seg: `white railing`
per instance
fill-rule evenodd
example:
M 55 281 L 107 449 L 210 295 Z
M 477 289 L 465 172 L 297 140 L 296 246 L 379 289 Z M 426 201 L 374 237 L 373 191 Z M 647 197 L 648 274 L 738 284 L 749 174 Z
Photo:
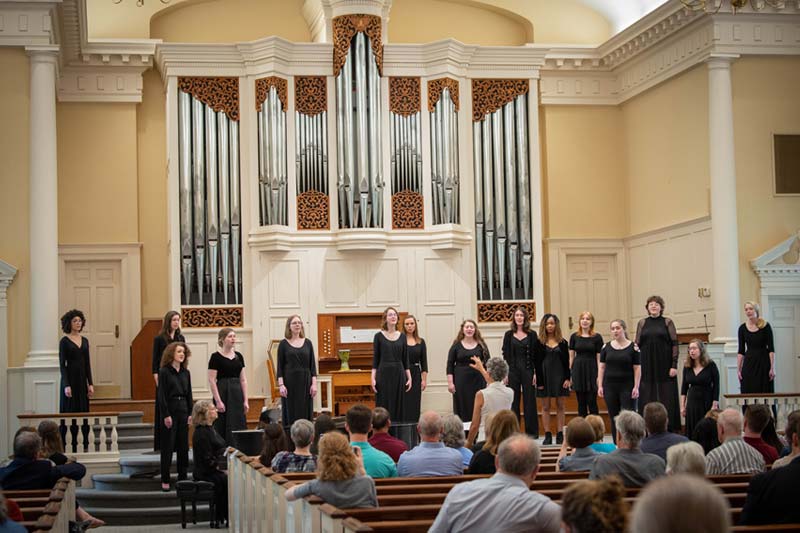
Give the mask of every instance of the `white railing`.
M 726 406 L 742 408 L 747 405 L 758 404 L 765 404 L 775 409 L 776 415 L 776 430 L 783 430 L 786 426 L 788 415 L 793 411 L 800 409 L 800 393 L 757 393 L 755 394 L 728 394 L 724 395 Z
M 118 460 L 120 456 L 118 445 L 118 412 L 98 412 L 94 413 L 21 414 L 17 417 L 21 426 L 28 426 L 37 427 L 42 421 L 49 420 L 55 421 L 59 425 L 64 442 L 65 454 L 69 456 L 74 456 L 78 462 L 90 462 L 94 460 Z

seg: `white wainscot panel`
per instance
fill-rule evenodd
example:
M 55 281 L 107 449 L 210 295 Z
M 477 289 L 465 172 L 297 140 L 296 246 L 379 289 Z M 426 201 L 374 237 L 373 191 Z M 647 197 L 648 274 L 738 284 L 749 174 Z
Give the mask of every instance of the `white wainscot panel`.
M 446 370 L 447 356 L 453 340 L 458 332 L 459 321 L 454 313 L 444 312 L 431 312 L 423 315 L 420 319 L 420 331 L 426 342 L 429 372 L 429 382 L 446 382 Z
M 645 245 L 631 247 L 628 252 L 630 267 L 630 285 L 631 313 L 633 318 L 644 316 L 645 312 L 643 308 L 644 303 L 649 294 L 650 278 L 647 249 Z
M 96 385 L 115 385 L 115 375 L 114 366 L 116 361 L 114 345 L 96 345 L 92 347 L 93 371 L 93 377 Z
M 205 334 L 202 339 L 189 337 L 187 341 L 191 354 L 188 365 L 192 378 L 192 389 L 193 393 L 210 394 L 207 381 L 207 375 L 208 363 L 211 354 L 215 351 L 217 347 L 214 340 L 207 339 Z
M 650 274 L 650 294 L 663 295 L 668 294 L 672 281 L 672 266 L 675 259 L 668 240 L 663 240 L 657 242 L 651 243 L 648 247 L 649 254 L 648 263 Z M 644 309 L 646 298 L 638 302 L 631 302 L 634 309 L 638 307 Z
M 270 337 L 267 341 L 267 347 L 271 339 L 282 339 L 284 338 L 286 322 L 289 316 L 290 316 L 296 313 L 288 313 L 286 314 L 270 314 L 269 319 L 269 325 L 268 330 Z
M 429 257 L 423 259 L 423 289 L 424 305 L 429 306 L 453 306 L 456 302 L 456 281 L 454 275 L 456 269 L 452 260 Z
M 299 308 L 301 297 L 301 268 L 299 259 L 285 259 L 272 264 L 268 274 L 269 278 L 269 308 L 274 309 Z
M 383 258 L 369 261 L 366 265 L 367 277 L 367 307 L 401 306 L 401 287 L 405 285 L 404 279 L 407 275 L 406 270 L 401 270 L 399 258 Z
M 359 273 L 363 271 L 361 265 L 355 261 L 340 259 L 325 259 L 323 277 L 324 281 L 323 288 L 326 308 L 342 307 L 357 307 L 359 303 Z

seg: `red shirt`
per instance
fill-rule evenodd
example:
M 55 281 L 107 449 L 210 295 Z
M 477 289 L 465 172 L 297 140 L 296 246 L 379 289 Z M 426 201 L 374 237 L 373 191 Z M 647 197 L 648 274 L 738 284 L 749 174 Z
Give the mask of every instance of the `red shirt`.
M 743 436 L 745 442 L 761 453 L 765 461 L 766 465 L 771 465 L 779 458 L 778 453 L 776 449 L 768 444 L 760 437 L 756 438 Z
M 408 450 L 407 446 L 405 442 L 390 435 L 384 432 L 375 432 L 368 442 L 373 447 L 389 455 L 395 463 L 397 463 L 401 454 Z

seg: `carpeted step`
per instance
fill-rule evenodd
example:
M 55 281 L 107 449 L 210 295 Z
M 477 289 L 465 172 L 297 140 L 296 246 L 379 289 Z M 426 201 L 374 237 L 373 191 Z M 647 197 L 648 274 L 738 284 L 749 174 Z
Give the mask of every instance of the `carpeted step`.
M 120 412 L 118 419 L 118 424 L 135 424 L 142 423 L 144 414 L 142 411 L 128 411 L 124 412 Z
M 111 491 L 134 492 L 160 491 L 160 473 L 156 472 L 157 468 L 153 477 L 133 478 L 126 474 L 96 474 L 92 476 L 95 491 Z M 172 473 L 171 480 L 173 487 L 177 479 L 177 473 Z
M 160 491 L 160 484 L 156 482 L 157 490 L 136 491 L 116 490 L 111 491 L 90 489 L 76 489 L 76 496 L 81 505 L 88 508 L 99 509 L 113 508 L 138 509 L 165 507 L 179 504 L 175 491 L 165 492 Z
M 176 524 L 181 522 L 181 510 L 176 498 L 174 499 L 175 505 L 136 509 L 130 508 L 109 508 L 84 506 L 85 510 L 91 514 L 103 520 L 109 525 L 121 526 L 126 525 Z M 209 517 L 208 504 L 197 503 L 197 516 L 198 524 L 204 522 L 208 523 Z M 188 525 L 192 523 L 191 505 L 189 504 L 186 512 Z
M 135 455 L 125 456 L 120 458 L 120 466 L 122 474 L 131 475 L 139 473 L 159 471 L 160 467 L 160 456 L 154 453 L 152 454 Z M 191 449 L 189 452 L 189 470 L 191 473 L 193 462 L 193 457 Z M 171 471 L 176 473 L 176 464 L 174 454 Z

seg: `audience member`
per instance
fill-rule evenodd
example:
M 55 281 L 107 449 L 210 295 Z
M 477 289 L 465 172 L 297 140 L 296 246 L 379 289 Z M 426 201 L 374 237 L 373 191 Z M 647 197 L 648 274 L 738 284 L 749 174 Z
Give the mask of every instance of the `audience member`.
M 213 483 L 215 496 L 215 519 L 220 524 L 228 521 L 228 481 L 227 474 L 220 468 L 219 463 L 223 456 L 227 447 L 224 438 L 218 434 L 213 425 L 218 415 L 216 405 L 211 400 L 201 400 L 194 404 L 192 412 L 192 421 L 194 428 L 192 437 L 193 459 L 193 478 L 197 481 L 205 481 Z
M 443 417 L 443 422 L 444 430 L 442 440 L 445 446 L 458 450 L 462 457 L 462 464 L 464 468 L 468 467 L 474 452 L 465 446 L 466 440 L 463 421 L 456 414 L 448 414 Z
M 796 410 L 789 414 L 785 431 L 785 436 L 790 446 L 789 453 L 776 461 L 773 465 L 773 470 L 787 465 L 800 454 L 800 449 L 796 448 L 791 445 L 794 434 L 800 434 L 800 410 Z
M 573 483 L 565 491 L 561 502 L 562 508 L 562 532 L 567 533 L 618 533 L 626 530 L 628 507 L 624 500 L 625 490 L 619 478 L 612 476 L 602 480 L 584 480 Z
M 389 430 L 391 426 L 390 416 L 388 410 L 383 407 L 376 407 L 372 412 L 372 429 L 373 433 L 368 442 L 372 446 L 390 456 L 395 463 L 398 461 L 402 453 L 408 450 L 406 443 L 402 440 L 390 435 Z
M 318 444 L 321 436 L 328 432 L 336 430 L 336 425 L 329 413 L 323 412 L 314 420 L 314 431 L 315 435 L 314 440 L 310 448 L 311 453 L 316 456 L 318 453 Z
M 549 498 L 529 489 L 539 470 L 540 450 L 535 441 L 528 436 L 516 434 L 506 439 L 498 446 L 496 461 L 497 472 L 491 477 L 458 484 L 450 490 L 429 532 L 433 533 L 463 531 L 502 531 L 506 532 L 531 531 L 546 533 L 556 533 L 560 531 L 561 513 L 560 507 Z M 511 413 L 515 422 L 517 417 Z M 500 411 L 495 417 L 502 416 Z
M 770 408 L 764 404 L 754 404 L 748 406 L 745 412 L 744 419 L 744 435 L 743 440 L 758 451 L 764 459 L 766 465 L 770 465 L 778 459 L 778 450 L 766 443 L 762 438 L 762 433 L 769 423 L 771 419 L 771 415 Z
M 705 457 L 702 446 L 698 443 L 692 441 L 688 441 L 671 446 L 667 451 L 667 461 L 666 474 L 681 474 L 679 473 L 693 474 L 701 476 L 705 476 Z
M 624 410 L 614 419 L 617 431 L 617 451 L 596 457 L 588 479 L 598 479 L 614 474 L 619 475 L 625 487 L 640 487 L 657 477 L 664 475 L 665 471 L 665 461 L 656 455 L 642 452 L 639 446 L 641 441 L 645 434 L 645 424 L 643 419 L 637 412 Z
M 65 477 L 78 481 L 86 475 L 86 468 L 81 463 L 67 463 L 56 467 L 49 459 L 39 459 L 42 445 L 41 437 L 36 432 L 24 431 L 17 435 L 13 442 L 14 458 L 10 464 L 0 470 L 0 486 L 4 490 L 34 490 L 51 489 L 60 478 Z
M 319 442 L 319 453 L 317 463 L 317 479 L 289 488 L 286 493 L 286 501 L 292 501 L 312 494 L 320 497 L 327 503 L 339 508 L 378 507 L 377 494 L 374 481 L 366 475 L 360 448 L 351 446 L 345 436 L 337 432 L 327 432 Z
M 617 449 L 616 445 L 612 443 L 607 443 L 603 442 L 605 435 L 605 424 L 602 416 L 590 414 L 585 419 L 592 427 L 595 433 L 595 441 L 590 447 L 599 453 L 609 453 Z
M 704 418 L 698 423 L 690 437 L 692 440 L 701 444 L 706 455 L 712 450 L 716 448 L 721 444 L 718 437 L 717 422 L 719 415 L 723 410 L 717 409 L 711 409 L 706 414 Z
M 742 438 L 743 417 L 740 410 L 729 408 L 720 413 L 717 421 L 718 435 L 721 445 L 707 453 L 705 462 L 706 466 L 706 475 L 738 474 L 762 472 L 765 468 L 764 458 L 755 448 L 747 444 Z
M 564 431 L 566 438 L 562 445 L 559 455 L 556 470 L 559 471 L 586 471 L 591 470 L 595 458 L 600 454 L 590 447 L 595 439 L 595 434 L 594 429 L 583 417 L 575 417 L 567 425 Z M 572 455 L 567 455 L 568 446 L 574 449 Z
M 0 533 L 26 533 L 27 529 L 12 518 L 9 514 L 9 504 L 14 502 L 7 502 L 1 491 L 0 493 Z
M 750 482 L 746 501 L 742 510 L 741 519 L 741 525 L 792 523 L 800 523 L 800 508 L 797 504 L 797 496 L 800 491 L 800 438 L 800 421 L 795 418 L 791 434 L 792 453 L 794 457 L 787 465 L 773 469 L 768 472 L 754 476 Z
M 64 453 L 64 446 L 58 423 L 52 420 L 44 420 L 38 425 L 37 432 L 42 440 L 42 447 L 41 456 L 50 459 L 55 465 L 62 465 L 67 463 L 69 459 Z
M 653 533 L 682 533 L 693 531 L 708 533 L 726 533 L 730 531 L 731 525 L 730 511 L 727 500 L 720 490 L 707 480 L 694 475 L 678 474 L 653 481 L 641 491 L 633 506 L 631 518 L 630 531 Z
M 519 432 L 519 423 L 515 414 L 510 410 L 500 410 L 487 421 L 488 432 L 486 441 L 478 452 L 474 454 L 470 463 L 468 472 L 471 474 L 494 474 L 496 471 L 496 463 L 495 458 L 499 445 L 506 439 L 515 433 Z
M 421 477 L 444 476 L 455 476 L 463 474 L 462 457 L 458 451 L 445 446 L 440 440 L 444 429 L 442 418 L 439 414 L 433 411 L 426 411 L 420 417 L 417 428 L 421 440 L 419 445 L 409 451 L 403 452 L 397 465 L 398 474 L 403 477 L 417 476 Z
M 316 469 L 316 457 L 310 453 L 310 447 L 314 438 L 314 426 L 309 420 L 303 419 L 298 419 L 292 425 L 290 431 L 290 436 L 294 446 L 294 451 L 279 451 L 274 457 L 271 463 L 271 467 L 274 472 L 284 473 L 285 472 L 314 472 Z
M 761 437 L 767 445 L 775 449 L 778 457 L 781 457 L 782 453 L 785 448 L 788 441 L 783 440 L 777 432 L 775 418 L 770 416 L 769 420 L 761 434 Z
M 480 372 L 487 382 L 487 386 L 483 389 L 476 392 L 472 417 L 467 442 L 467 446 L 471 446 L 477 441 L 485 439 L 485 421 L 496 412 L 505 409 L 511 409 L 514 397 L 514 391 L 504 384 L 509 372 L 508 363 L 501 357 L 492 357 L 486 363 L 486 368 L 477 356 L 472 358 L 473 362 L 470 366 Z
M 390 456 L 370 445 L 368 441 L 368 435 L 371 429 L 372 419 L 372 412 L 366 405 L 358 404 L 353 406 L 347 411 L 345 427 L 350 437 L 350 441 L 353 446 L 360 448 L 364 466 L 367 475 L 373 478 L 398 477 L 396 465 Z
M 666 451 L 670 446 L 688 441 L 687 437 L 671 432 L 667 431 L 668 423 L 668 415 L 665 406 L 659 402 L 649 402 L 644 408 L 643 412 L 647 434 L 640 444 L 641 450 L 646 453 L 651 453 L 660 457 L 666 461 Z
M 265 466 L 270 466 L 274 458 L 278 452 L 289 450 L 288 440 L 284 431 L 283 426 L 279 423 L 270 422 L 263 425 L 264 437 L 264 443 L 262 451 L 259 458 L 259 462 Z

